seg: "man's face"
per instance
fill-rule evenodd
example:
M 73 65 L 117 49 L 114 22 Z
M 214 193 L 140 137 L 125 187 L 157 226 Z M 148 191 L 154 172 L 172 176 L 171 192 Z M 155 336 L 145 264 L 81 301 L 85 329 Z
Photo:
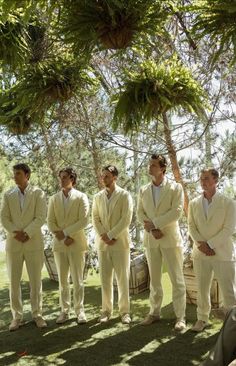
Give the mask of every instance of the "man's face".
M 164 175 L 163 174 L 163 172 L 164 168 L 160 167 L 159 161 L 156 159 L 150 159 L 149 164 L 148 173 L 152 176 L 156 177 Z
M 216 178 L 212 176 L 213 175 L 209 172 L 202 172 L 200 176 L 200 183 L 203 190 L 204 191 L 211 191 L 215 189 L 216 189 L 217 185 L 218 182 Z
M 71 189 L 73 186 L 73 181 L 70 177 L 70 175 L 66 172 L 61 172 L 59 176 L 60 184 L 61 188 L 64 189 Z
M 112 175 L 112 173 L 106 170 L 104 170 L 101 175 L 101 180 L 102 182 L 105 187 L 110 187 L 117 179 L 117 177 Z
M 17 185 L 21 187 L 26 186 L 28 184 L 29 176 L 29 175 L 24 172 L 24 171 L 20 169 L 21 170 L 14 169 L 13 172 L 13 177 L 16 184 Z

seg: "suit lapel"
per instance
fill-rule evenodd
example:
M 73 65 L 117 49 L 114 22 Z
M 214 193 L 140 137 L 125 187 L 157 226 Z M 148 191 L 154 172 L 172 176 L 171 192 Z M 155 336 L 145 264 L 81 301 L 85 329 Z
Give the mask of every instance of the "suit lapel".
M 148 204 L 152 211 L 154 211 L 156 209 L 153 198 L 152 185 L 152 183 L 150 183 L 147 190 L 147 196 Z
M 219 200 L 218 202 L 218 195 L 217 195 L 212 202 L 209 207 L 208 211 L 207 220 L 210 220 L 214 214 L 215 213 L 215 209 L 217 208 Z
M 119 197 L 120 193 L 120 188 L 116 186 L 116 188 L 112 195 L 110 199 L 111 201 L 109 202 L 108 209 L 108 217 L 110 217 L 113 211 Z
M 102 206 L 103 210 L 102 208 L 102 211 L 104 215 L 104 219 L 106 218 L 107 220 L 108 216 L 108 209 L 107 198 L 105 189 L 104 189 L 101 196 Z
M 28 207 L 32 198 L 32 192 L 33 194 L 32 187 L 28 186 L 30 187 L 28 188 L 26 193 L 25 194 L 24 204 L 23 207 L 22 211 L 22 215 L 26 213 L 24 212 L 27 212 Z
M 203 196 L 201 195 L 198 200 L 197 203 L 198 210 L 200 214 L 200 217 L 202 217 L 204 221 L 207 221 L 208 218 L 206 216 L 203 205 Z
M 65 216 L 65 212 L 63 199 L 63 195 L 62 191 L 61 191 L 56 194 L 55 203 L 57 211 L 59 212 L 63 220 L 64 220 Z
M 69 200 L 66 205 L 65 210 L 65 218 L 68 215 L 71 208 L 75 200 L 76 196 L 76 193 L 73 189 L 69 198 Z
M 19 196 L 18 189 L 17 190 L 16 188 L 12 194 L 12 198 L 14 202 L 14 207 L 15 209 L 18 213 L 19 217 L 21 216 L 22 212 L 20 205 L 20 201 Z

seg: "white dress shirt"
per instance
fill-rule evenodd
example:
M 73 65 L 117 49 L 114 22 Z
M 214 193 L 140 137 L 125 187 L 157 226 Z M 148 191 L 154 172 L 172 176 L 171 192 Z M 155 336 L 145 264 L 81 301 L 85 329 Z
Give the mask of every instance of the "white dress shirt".
M 28 184 L 23 193 L 22 192 L 18 186 L 17 185 L 16 189 L 18 192 L 18 193 L 20 204 L 21 211 L 23 210 L 25 199 L 27 192 L 29 188 L 29 186 Z
M 208 212 L 211 205 L 214 199 L 215 195 L 213 195 L 210 202 L 209 201 L 208 199 L 204 197 L 204 196 L 203 194 L 202 205 L 203 203 L 203 208 L 205 215 L 206 219 L 208 216 Z M 212 249 L 213 249 L 212 245 L 211 245 L 210 241 L 207 241 L 208 246 Z
M 68 193 L 68 194 L 67 198 L 62 190 L 62 194 L 64 208 L 64 212 L 65 211 L 67 207 L 73 191 L 74 189 L 73 187 Z M 68 236 L 65 229 L 64 231 L 63 229 L 63 232 L 66 238 Z
M 156 207 L 160 197 L 160 195 L 161 189 L 163 185 L 162 183 L 157 186 L 154 184 L 152 184 L 152 191 L 153 199 L 155 206 Z

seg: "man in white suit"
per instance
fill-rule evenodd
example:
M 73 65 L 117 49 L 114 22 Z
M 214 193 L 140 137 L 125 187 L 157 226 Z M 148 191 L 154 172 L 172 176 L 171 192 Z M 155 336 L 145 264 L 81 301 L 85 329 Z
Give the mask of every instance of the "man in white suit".
M 118 287 L 118 304 L 121 317 L 122 323 L 128 324 L 132 321 L 130 317 L 129 288 L 130 258 L 130 244 L 129 227 L 132 218 L 133 206 L 130 194 L 125 190 L 119 187 L 116 183 L 118 175 L 118 171 L 116 167 L 112 165 L 108 165 L 102 169 L 102 179 L 105 189 L 96 194 L 93 201 L 92 216 L 93 223 L 96 233 L 96 243 L 98 251 L 99 267 L 102 291 L 102 313 L 99 322 L 104 323 L 109 320 L 113 309 L 113 270 L 115 271 Z
M 167 164 L 166 158 L 162 155 L 152 154 L 149 164 L 149 172 L 152 182 L 142 187 L 139 193 L 137 215 L 139 220 L 144 226 L 144 245 L 146 249 L 146 253 L 150 276 L 150 312 L 141 323 L 143 325 L 150 325 L 160 319 L 161 307 L 163 296 L 163 291 L 161 282 L 162 272 L 162 265 L 164 260 L 172 285 L 172 289 L 173 304 L 176 317 L 175 330 L 181 331 L 185 329 L 186 292 L 183 271 L 183 263 L 182 240 L 178 224 L 178 220 L 182 214 L 183 206 L 183 190 L 180 184 L 172 182 L 168 182 L 165 175 Z
M 44 193 L 41 189 L 31 186 L 29 182 L 31 172 L 27 164 L 18 164 L 13 167 L 14 177 L 16 187 L 7 191 L 4 195 L 1 210 L 1 220 L 3 228 L 7 231 L 6 252 L 6 257 L 7 267 L 10 283 L 10 302 L 13 319 L 9 327 L 9 331 L 17 330 L 23 323 L 23 310 L 20 285 L 22 275 L 23 263 L 25 262 L 29 278 L 31 307 L 33 320 L 40 329 L 48 326 L 42 316 L 42 295 L 41 272 L 44 263 L 43 250 L 43 241 L 41 229 L 46 217 L 46 202 Z
M 219 178 L 219 174 L 217 170 L 212 168 L 202 170 L 200 177 L 200 183 L 204 193 L 191 201 L 189 207 L 189 232 L 194 242 L 193 255 L 194 271 L 196 275 L 198 291 L 197 302 L 197 322 L 191 329 L 196 332 L 201 332 L 208 324 L 209 315 L 211 307 L 210 302 L 210 289 L 213 273 L 217 279 L 220 287 L 223 299 L 223 304 L 226 310 L 231 308 L 235 303 L 236 297 L 236 273 L 235 266 L 236 254 L 235 247 L 232 236 L 235 230 L 236 216 L 235 204 L 232 200 L 217 192 L 217 187 Z
M 87 322 L 84 310 L 84 292 L 83 275 L 85 263 L 85 256 L 87 248 L 87 241 L 84 230 L 88 224 L 89 216 L 89 204 L 87 196 L 74 188 L 76 184 L 77 174 L 72 168 L 66 168 L 59 171 L 59 176 L 61 187 L 61 191 L 52 196 L 49 201 L 48 218 L 48 226 L 50 231 L 54 234 L 53 251 L 59 278 L 60 298 L 61 312 L 56 321 L 57 324 L 64 324 L 69 318 L 69 314 L 71 305 L 69 277 L 69 270 L 71 275 L 73 284 L 73 304 L 77 319 L 79 325 Z

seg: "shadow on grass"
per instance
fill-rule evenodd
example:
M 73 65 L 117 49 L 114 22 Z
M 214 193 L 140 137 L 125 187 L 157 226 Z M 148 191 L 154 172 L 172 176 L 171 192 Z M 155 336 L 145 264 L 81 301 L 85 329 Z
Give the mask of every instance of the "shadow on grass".
M 216 339 L 216 329 L 210 329 L 197 336 L 189 331 L 179 335 L 173 330 L 174 320 L 174 314 L 171 304 L 163 307 L 162 311 L 163 319 L 159 322 L 147 327 L 138 324 L 149 310 L 147 292 L 132 296 L 133 323 L 129 326 L 121 324 L 117 311 L 115 311 L 114 316 L 108 324 L 102 325 L 97 323 L 101 303 L 100 286 L 92 284 L 85 287 L 85 308 L 88 319 L 87 324 L 78 326 L 73 317 L 63 326 L 56 325 L 55 320 L 59 311 L 58 300 L 58 284 L 45 278 L 43 282 L 44 296 L 44 313 L 48 322 L 48 328 L 40 330 L 30 321 L 31 317 L 29 311 L 26 316 L 27 324 L 15 332 L 9 332 L 6 326 L 0 333 L 1 350 L 0 365 L 14 365 L 18 362 L 22 355 L 28 365 L 81 365 L 85 366 L 136 365 L 190 366 L 199 363 L 202 358 L 213 345 Z M 8 323 L 11 317 L 9 308 L 8 289 L 0 290 L 1 301 L 2 307 L 1 318 Z M 192 306 L 187 306 L 187 317 L 189 321 L 194 322 L 196 308 Z M 27 282 L 23 282 L 22 287 L 23 298 L 29 298 L 29 290 Z M 30 304 L 26 301 L 28 308 Z

